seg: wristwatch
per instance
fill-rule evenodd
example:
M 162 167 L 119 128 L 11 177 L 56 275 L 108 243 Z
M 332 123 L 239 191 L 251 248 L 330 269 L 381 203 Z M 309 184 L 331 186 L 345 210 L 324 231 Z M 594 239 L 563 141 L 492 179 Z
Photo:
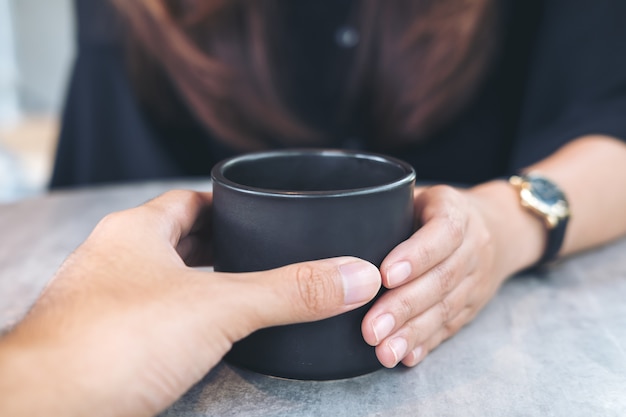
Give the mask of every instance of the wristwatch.
M 547 231 L 547 241 L 544 252 L 538 263 L 540 265 L 553 260 L 558 255 L 564 239 L 566 229 L 570 215 L 569 204 L 562 190 L 553 182 L 547 178 L 537 173 L 529 173 L 527 174 L 514 175 L 509 178 L 509 183 L 515 187 L 519 192 L 521 205 L 534 215 L 541 219 L 545 226 Z

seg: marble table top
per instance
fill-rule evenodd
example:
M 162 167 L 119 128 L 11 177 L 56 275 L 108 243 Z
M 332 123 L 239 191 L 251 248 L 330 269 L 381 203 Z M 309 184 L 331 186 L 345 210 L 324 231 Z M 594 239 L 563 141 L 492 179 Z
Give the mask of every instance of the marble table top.
M 508 280 L 495 297 L 473 322 L 434 351 L 417 367 L 382 370 L 357 378 L 326 382 L 291 381 L 259 375 L 221 363 L 161 416 L 399 416 L 626 416 L 626 238 L 614 243 L 565 260 L 545 271 L 519 275 Z M 209 180 L 195 180 L 96 187 L 75 191 L 56 192 L 40 197 L 0 206 L 0 330 L 9 327 L 23 316 L 65 257 L 83 241 L 101 217 L 110 212 L 135 206 L 167 190 L 177 188 L 210 190 Z

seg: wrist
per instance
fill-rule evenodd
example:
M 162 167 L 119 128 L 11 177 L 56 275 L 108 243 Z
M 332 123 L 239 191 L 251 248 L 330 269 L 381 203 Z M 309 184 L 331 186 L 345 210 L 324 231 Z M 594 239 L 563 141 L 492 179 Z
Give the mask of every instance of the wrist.
M 505 179 L 487 182 L 474 187 L 469 190 L 483 214 L 488 227 L 491 231 L 496 249 L 496 268 L 502 275 L 507 276 L 536 264 L 541 258 L 545 248 L 547 235 L 544 224 L 535 216 L 522 207 L 519 200 L 519 193 Z

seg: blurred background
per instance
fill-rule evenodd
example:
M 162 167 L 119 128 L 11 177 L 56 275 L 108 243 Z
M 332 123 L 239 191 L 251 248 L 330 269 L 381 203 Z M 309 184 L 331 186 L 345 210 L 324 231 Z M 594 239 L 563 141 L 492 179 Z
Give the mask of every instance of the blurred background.
M 74 22 L 72 6 L 73 0 L 0 0 L 0 205 L 45 192 L 49 178 L 59 129 L 59 119 L 63 104 L 66 86 L 74 54 Z

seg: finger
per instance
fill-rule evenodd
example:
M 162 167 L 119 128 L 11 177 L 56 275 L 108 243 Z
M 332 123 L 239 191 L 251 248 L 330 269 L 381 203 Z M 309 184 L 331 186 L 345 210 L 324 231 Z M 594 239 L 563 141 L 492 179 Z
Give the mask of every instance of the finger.
M 416 200 L 422 192 L 426 191 L 431 186 L 418 186 L 420 185 L 416 186 L 415 185 L 413 197 L 414 195 L 414 200 Z
M 462 309 L 451 321 L 434 326 L 428 326 L 427 322 L 424 331 L 424 338 L 416 340 L 412 340 L 411 335 L 415 334 L 408 331 L 396 333 L 382 344 L 376 347 L 376 353 L 379 360 L 386 368 L 392 368 L 401 362 L 407 366 L 415 366 L 431 351 L 435 348 L 442 342 L 458 332 L 464 325 L 470 322 L 476 313 L 474 309 L 467 307 Z M 425 316 L 423 321 L 428 322 L 428 320 Z M 436 322 L 431 320 L 431 324 Z
M 295 264 L 269 271 L 245 274 L 259 286 L 254 289 L 254 316 L 258 317 L 257 328 L 291 323 L 313 321 L 327 318 L 360 307 L 374 298 L 381 286 L 381 278 L 378 269 L 368 262 L 355 258 L 343 257 Z
M 206 214 L 210 207 L 212 199 L 212 193 L 205 193 L 183 190 L 173 190 L 163 194 L 134 209 L 134 214 L 145 217 L 151 220 L 157 232 L 161 234 L 169 240 L 173 247 L 176 247 L 181 238 L 188 235 L 191 231 L 196 231 L 205 226 L 211 217 Z
M 213 248 L 210 233 L 207 229 L 206 233 L 200 234 L 190 234 L 182 238 L 178 243 L 176 250 L 180 257 L 187 266 L 192 267 L 209 266 L 213 264 Z
M 378 357 L 381 363 L 387 367 L 393 367 L 401 361 L 417 347 L 422 346 L 425 342 L 433 337 L 441 328 L 446 327 L 458 317 L 466 309 L 471 308 L 468 304 L 468 294 L 466 289 L 454 292 L 421 314 L 404 323 L 400 328 L 378 344 L 376 351 Z M 402 351 L 398 347 L 403 347 Z
M 208 266 L 213 264 L 213 251 L 211 225 L 211 214 L 212 208 L 211 201 L 212 195 L 207 195 L 208 202 L 200 208 L 194 223 L 187 235 L 183 235 L 179 241 L 176 250 L 187 266 Z
M 416 208 L 419 221 L 422 225 L 410 238 L 393 249 L 381 264 L 384 285 L 388 288 L 395 288 L 412 279 L 416 278 L 435 266 L 451 255 L 462 244 L 467 226 L 467 215 L 463 209 L 464 205 L 461 193 L 449 186 L 435 186 L 421 192 L 416 199 Z
M 452 320 L 447 323 L 446 326 L 442 327 L 429 338 L 421 344 L 414 347 L 401 361 L 406 366 L 413 367 L 420 363 L 426 356 L 446 340 L 460 331 L 460 329 L 473 320 L 477 313 L 477 310 L 470 308 L 465 308 Z
M 119 245 L 125 244 L 130 251 L 137 247 L 144 248 L 143 254 L 148 256 L 166 258 L 179 262 L 184 261 L 190 266 L 207 265 L 210 258 L 210 232 L 207 226 L 210 222 L 210 213 L 212 194 L 180 190 L 167 192 L 135 208 L 109 214 L 101 220 L 87 241 L 104 241 L 108 239 L 115 239 Z
M 449 258 L 437 266 L 431 269 L 418 279 L 409 282 L 401 287 L 388 291 L 381 296 L 364 317 L 362 328 L 364 339 L 373 346 L 377 345 L 391 334 L 403 326 L 410 320 L 448 299 L 448 295 L 456 291 L 457 287 L 463 286 L 463 281 L 475 270 L 477 261 L 475 256 L 471 251 L 471 245 L 464 245 Z M 450 306 L 450 314 L 454 314 L 455 310 L 459 305 L 455 303 Z

